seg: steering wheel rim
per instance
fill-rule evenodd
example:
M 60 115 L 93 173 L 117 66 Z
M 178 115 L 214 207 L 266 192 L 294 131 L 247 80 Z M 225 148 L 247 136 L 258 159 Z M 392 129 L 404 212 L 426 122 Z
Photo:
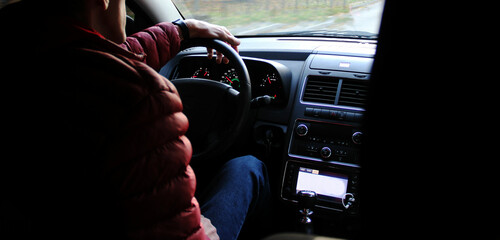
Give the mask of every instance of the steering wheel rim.
M 184 106 L 184 113 L 188 118 L 190 125 L 188 132 L 186 134 L 192 143 L 193 149 L 192 163 L 202 162 L 201 159 L 212 159 L 224 153 L 234 142 L 249 115 L 251 95 L 251 84 L 249 74 L 245 64 L 243 60 L 235 50 L 229 45 L 217 39 L 191 39 L 183 43 L 182 49 L 194 47 L 205 47 L 215 49 L 223 54 L 230 60 L 230 65 L 236 69 L 240 82 L 240 90 L 236 91 L 230 86 L 217 81 L 197 78 L 185 78 L 177 79 L 170 81 L 176 86 Z M 201 119 L 207 117 L 204 113 L 210 115 L 214 115 L 212 121 L 220 121 L 221 117 L 225 119 L 234 119 L 223 130 L 219 128 L 206 129 L 218 124 L 210 122 L 206 124 L 203 122 L 211 120 Z M 231 116 L 217 116 L 220 112 L 227 113 L 228 109 L 217 109 L 212 112 L 209 108 L 220 108 L 230 106 L 228 105 L 235 104 L 236 109 L 228 114 L 235 114 Z M 198 131 L 203 128 L 207 131 Z M 221 135 L 218 131 L 223 132 Z

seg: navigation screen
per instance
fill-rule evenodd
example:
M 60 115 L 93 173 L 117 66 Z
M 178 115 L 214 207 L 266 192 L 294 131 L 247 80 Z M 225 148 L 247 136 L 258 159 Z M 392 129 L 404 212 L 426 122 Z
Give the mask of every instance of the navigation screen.
M 324 196 L 328 199 L 335 198 L 340 201 L 346 193 L 348 183 L 348 179 L 347 175 L 322 171 L 306 168 L 301 167 L 299 170 L 298 175 L 296 191 L 297 193 L 302 190 L 306 190 L 315 191 L 318 197 Z

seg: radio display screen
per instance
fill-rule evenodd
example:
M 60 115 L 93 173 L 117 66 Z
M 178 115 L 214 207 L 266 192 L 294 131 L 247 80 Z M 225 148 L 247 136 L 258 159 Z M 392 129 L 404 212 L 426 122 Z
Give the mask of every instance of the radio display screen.
M 343 174 L 335 173 L 313 169 L 308 168 L 300 167 L 298 173 L 296 189 L 296 193 L 302 190 L 308 190 L 316 192 L 318 198 L 328 200 L 341 201 L 347 191 L 348 180 L 348 176 Z

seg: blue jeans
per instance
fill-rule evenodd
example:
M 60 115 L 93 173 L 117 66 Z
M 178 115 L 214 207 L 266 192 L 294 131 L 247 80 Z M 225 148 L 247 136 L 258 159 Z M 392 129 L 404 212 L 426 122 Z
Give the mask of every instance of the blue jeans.
M 252 156 L 243 156 L 231 160 L 225 163 L 217 174 L 212 178 L 210 183 L 205 188 L 201 190 L 201 194 L 198 198 L 200 202 L 202 215 L 208 218 L 216 228 L 219 236 L 221 240 L 228 240 L 237 239 L 245 221 L 251 218 L 258 218 L 261 211 L 265 209 L 270 200 L 270 190 L 266 167 L 263 162 Z

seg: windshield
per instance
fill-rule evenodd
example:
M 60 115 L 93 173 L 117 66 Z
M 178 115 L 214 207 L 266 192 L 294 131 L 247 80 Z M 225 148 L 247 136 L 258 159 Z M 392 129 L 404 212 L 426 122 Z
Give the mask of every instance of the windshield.
M 185 18 L 194 18 L 227 27 L 235 36 L 273 35 L 286 36 L 312 36 L 341 37 L 376 38 L 378 33 L 384 4 L 384 0 L 172 0 Z

